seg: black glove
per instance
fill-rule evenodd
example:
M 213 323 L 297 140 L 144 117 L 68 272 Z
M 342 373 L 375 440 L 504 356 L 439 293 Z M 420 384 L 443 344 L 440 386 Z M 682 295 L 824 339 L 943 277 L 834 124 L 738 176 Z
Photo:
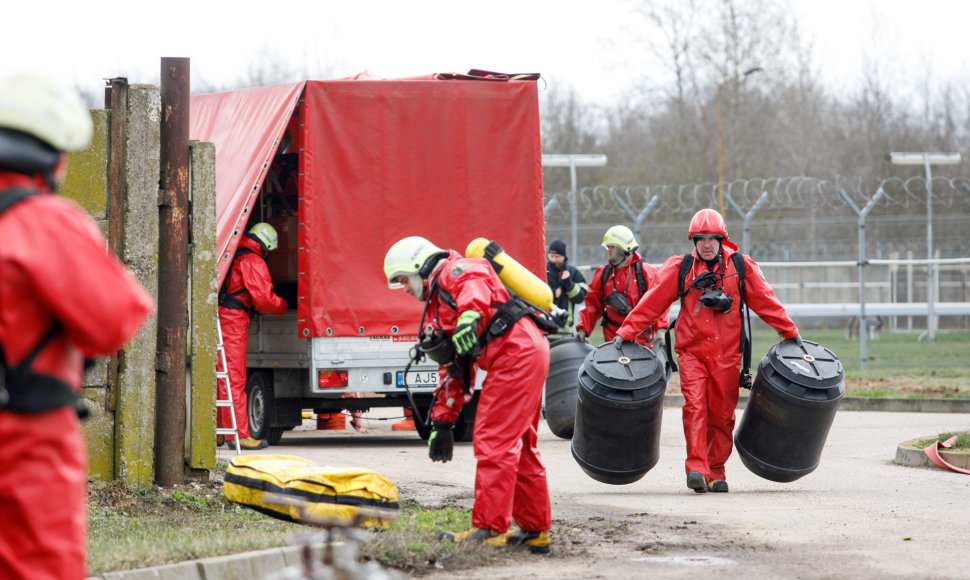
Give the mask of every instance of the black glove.
M 429 456 L 434 463 L 438 461 L 445 462 L 452 460 L 454 442 L 453 423 L 435 421 L 433 424 L 433 430 L 428 438 Z
M 624 340 L 621 336 L 617 334 L 612 341 L 614 345 L 618 348 L 622 347 Z
M 795 343 L 799 347 L 803 346 L 802 340 L 800 336 L 800 334 L 796 334 L 795 336 L 789 339 L 787 339 Z

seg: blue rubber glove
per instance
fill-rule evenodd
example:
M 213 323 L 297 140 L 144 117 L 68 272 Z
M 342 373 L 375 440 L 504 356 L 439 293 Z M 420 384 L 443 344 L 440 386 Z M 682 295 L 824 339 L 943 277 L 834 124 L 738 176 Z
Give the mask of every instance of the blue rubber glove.
M 433 430 L 428 439 L 429 452 L 429 456 L 433 462 L 441 461 L 446 462 L 452 460 L 454 442 L 453 423 L 435 421 L 433 424 Z
M 620 348 L 624 344 L 624 340 L 620 335 L 616 335 L 612 341 L 614 345 L 616 348 Z
M 455 346 L 457 354 L 461 356 L 468 354 L 473 350 L 478 340 L 477 331 L 477 327 L 480 317 L 479 313 L 473 310 L 469 310 L 464 312 L 459 316 L 457 325 L 452 335 L 452 340 Z

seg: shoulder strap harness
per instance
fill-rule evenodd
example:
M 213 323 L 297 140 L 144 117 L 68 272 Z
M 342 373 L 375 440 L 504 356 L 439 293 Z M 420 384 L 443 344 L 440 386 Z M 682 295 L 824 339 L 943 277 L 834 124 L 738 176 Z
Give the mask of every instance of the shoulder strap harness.
M 21 413 L 40 413 L 66 406 L 74 406 L 83 417 L 82 409 L 77 406 L 78 396 L 66 383 L 54 377 L 35 372 L 30 367 L 37 356 L 61 330 L 61 324 L 55 320 L 27 355 L 14 367 L 9 367 L 6 362 L 5 350 L 0 344 L 0 409 Z M 5 190 L 0 199 L 0 214 L 27 198 L 39 193 L 38 191 L 16 187 Z
M 639 299 L 645 295 L 648 288 L 643 273 L 643 262 L 637 262 L 637 267 L 633 268 L 636 281 L 639 292 Z M 609 277 L 613 275 L 614 289 L 616 289 L 614 268 L 612 264 L 606 263 L 601 280 L 601 295 L 606 296 L 606 282 Z M 616 326 L 620 325 L 608 319 L 604 310 L 601 314 L 601 326 L 605 327 L 609 325 Z M 629 285 L 630 279 L 629 277 L 626 284 Z
M 745 290 L 745 278 L 746 268 L 743 256 L 740 252 L 736 252 L 731 256 L 738 276 L 739 304 L 739 311 L 742 323 L 741 341 L 738 349 L 742 354 L 742 366 L 740 378 L 740 385 L 744 388 L 750 388 L 751 382 L 750 370 L 751 348 L 750 313 L 744 302 Z M 692 254 L 684 254 L 678 273 L 678 293 L 682 313 L 684 309 L 684 299 L 687 293 L 684 287 L 688 273 L 692 271 L 694 260 Z M 673 361 L 669 327 L 668 328 L 665 336 L 666 348 L 672 371 L 677 372 L 677 366 Z
M 229 309 L 246 310 L 251 317 L 253 313 L 253 309 L 246 306 L 238 297 L 240 295 L 246 292 L 246 287 L 230 294 L 228 293 L 228 284 L 236 259 L 240 256 L 248 254 L 257 254 L 248 248 L 239 248 L 234 255 L 220 289 L 218 297 L 218 305 Z

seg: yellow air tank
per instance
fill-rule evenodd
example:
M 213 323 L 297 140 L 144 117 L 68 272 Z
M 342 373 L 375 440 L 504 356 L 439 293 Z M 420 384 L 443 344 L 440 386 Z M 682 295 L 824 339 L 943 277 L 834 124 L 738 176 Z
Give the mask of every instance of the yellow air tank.
M 504 285 L 518 296 L 531 304 L 548 312 L 553 309 L 553 300 L 552 291 L 545 281 L 539 278 L 511 257 L 498 245 L 484 238 L 477 238 L 467 246 L 465 256 L 471 258 L 485 258 L 489 256 L 492 263 Z

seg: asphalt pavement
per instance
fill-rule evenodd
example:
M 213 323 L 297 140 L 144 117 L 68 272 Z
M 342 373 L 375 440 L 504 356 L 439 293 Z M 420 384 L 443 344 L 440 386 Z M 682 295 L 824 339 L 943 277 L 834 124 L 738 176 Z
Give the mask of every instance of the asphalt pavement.
M 694 495 L 684 485 L 684 443 L 677 398 L 671 397 L 663 411 L 659 462 L 638 481 L 621 487 L 597 482 L 582 471 L 571 454 L 570 441 L 554 436 L 542 422 L 539 446 L 547 468 L 554 520 L 594 517 L 647 517 L 688 522 L 739 538 L 737 554 L 726 548 L 704 555 L 705 545 L 672 547 L 663 559 L 641 558 L 642 554 L 611 554 L 609 561 L 593 563 L 589 572 L 577 571 L 575 562 L 560 570 L 553 561 L 528 577 L 559 578 L 685 577 L 868 578 L 970 578 L 970 476 L 931 467 L 917 467 L 896 463 L 900 445 L 917 438 L 970 429 L 970 401 L 958 401 L 926 410 L 924 403 L 878 403 L 876 407 L 906 410 L 863 411 L 870 403 L 844 398 L 826 439 L 817 470 L 791 483 L 775 483 L 749 472 L 734 452 L 727 465 L 731 493 Z M 458 444 L 453 463 L 430 463 L 426 446 L 413 432 L 396 432 L 389 429 L 401 410 L 376 409 L 363 416 L 368 435 L 352 431 L 315 431 L 312 420 L 285 434 L 280 444 L 263 451 L 305 457 L 325 465 L 367 467 L 388 476 L 399 488 L 401 497 L 428 505 L 455 504 L 471 507 L 475 464 L 471 444 Z M 296 562 L 296 549 L 291 547 L 97 576 L 105 580 L 263 578 Z M 489 569 L 481 577 L 516 578 L 523 570 Z M 683 562 L 710 567 L 706 570 L 686 569 Z M 234 453 L 220 448 L 220 459 L 230 459 Z M 693 556 L 678 561 L 679 553 Z

